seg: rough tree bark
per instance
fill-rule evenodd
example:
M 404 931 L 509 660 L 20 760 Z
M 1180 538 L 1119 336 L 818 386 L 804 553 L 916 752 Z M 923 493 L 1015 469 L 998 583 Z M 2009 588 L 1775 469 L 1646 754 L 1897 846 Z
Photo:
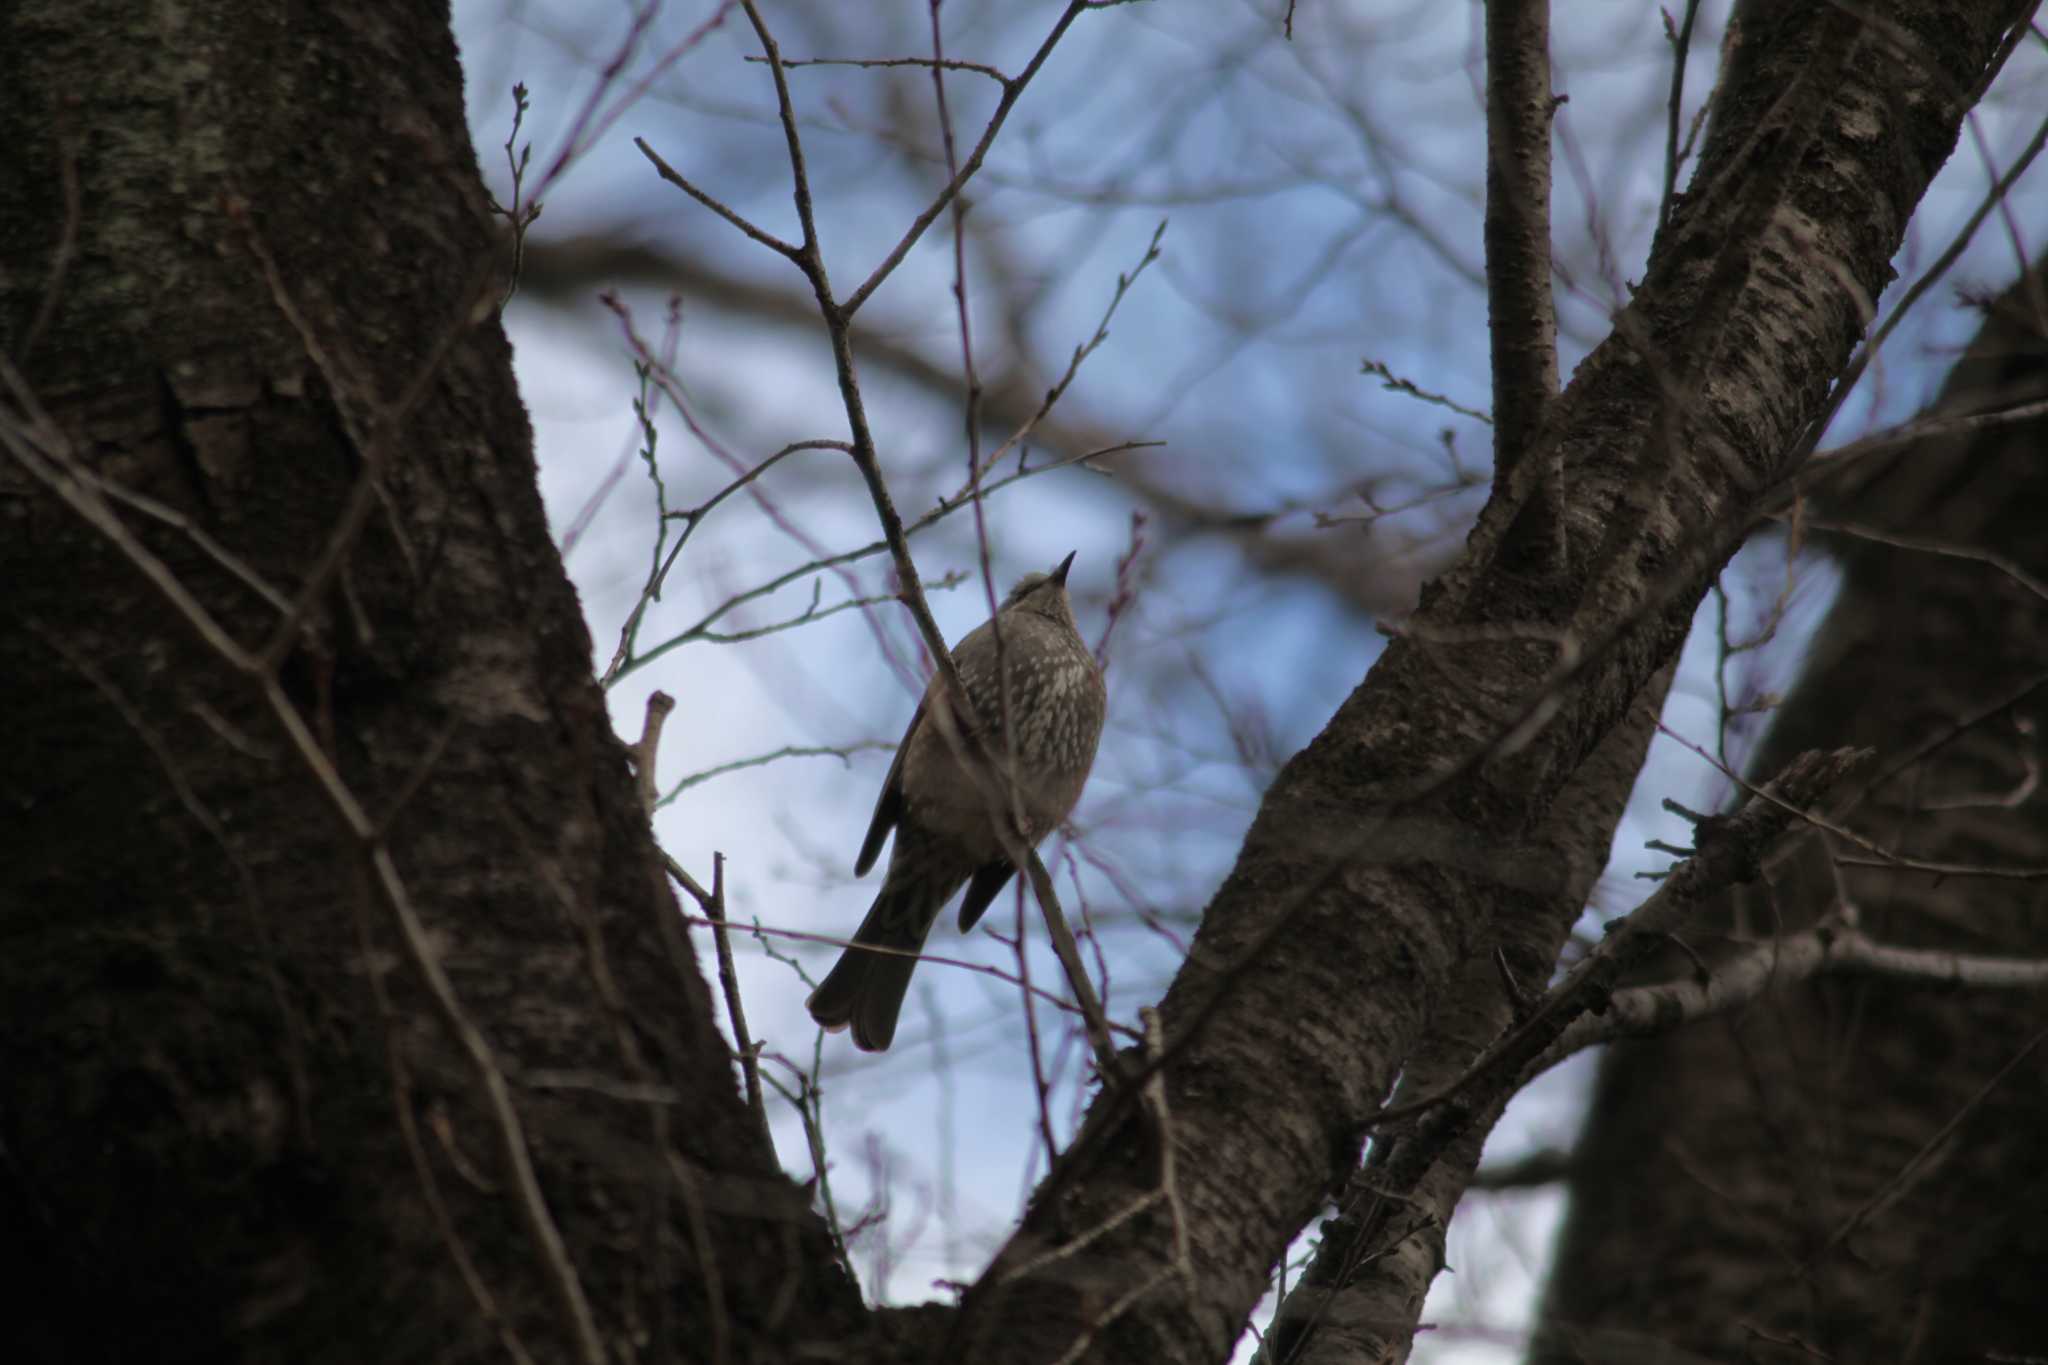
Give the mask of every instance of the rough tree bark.
M 15 1327 L 34 1349 L 188 1359 L 572 1357 L 850 1358 L 862 1332 L 906 1327 L 902 1352 L 934 1360 L 1223 1360 L 1283 1246 L 1355 1167 L 1364 1122 L 1503 907 L 1552 904 L 1568 887 L 1568 859 L 1540 842 L 1541 825 L 1676 649 L 1699 593 L 1771 493 L 1854 342 L 1911 212 L 2024 3 L 1786 7 L 1730 87 L 1695 180 L 1616 331 L 1557 400 L 1544 439 L 1566 477 L 1570 572 L 1498 553 L 1515 505 L 1489 506 L 1462 566 L 1429 593 L 1414 626 L 1276 784 L 1163 1009 L 1164 1073 L 1145 1110 L 1115 1089 L 961 1309 L 865 1319 L 801 1195 L 775 1172 L 746 1115 L 589 669 L 589 644 L 534 497 L 530 442 L 478 259 L 489 237 L 443 12 L 413 5 L 263 9 L 215 1 L 159 10 L 27 0 L 0 17 L 0 128 L 11 153 L 0 189 L 0 346 L 25 382 L 5 396 L 0 701 L 12 748 L 1 877 L 0 1202 L 14 1228 L 0 1273 L 30 1291 Z M 155 500 L 110 506 L 106 481 Z
M 2048 1174 L 2040 1159 L 2048 1123 L 2048 1001 L 2030 996 L 1850 978 L 1787 988 L 1739 1014 L 1614 1050 L 1603 1064 L 1535 1360 L 1634 1363 L 1664 1352 L 1712 1360 L 1960 1361 L 2038 1357 L 2048 1333 L 2038 1271 L 2048 1256 Z M 1846 577 L 1808 668 L 1755 763 L 1761 773 L 1799 749 L 1846 744 L 1880 745 L 1880 772 L 1844 823 L 1887 846 L 1928 861 L 2008 867 L 2048 865 L 2048 826 L 2028 775 L 2038 770 L 2048 667 L 2041 508 L 2048 505 L 2048 421 L 2036 420 L 1924 441 L 1887 460 L 1849 466 L 1816 497 L 1810 515 L 1921 544 L 1915 549 L 1823 529 Z M 2036 958 L 2048 953 L 2039 883 L 1847 866 L 1836 883 L 1818 846 L 1767 896 L 1729 907 L 1717 929 L 1752 938 L 1808 927 L 1844 892 L 1873 936 L 1899 944 Z M 2038 265 L 1996 302 L 1932 415 L 1978 413 L 2048 399 L 2048 266 Z
M 542 517 L 528 428 L 486 273 L 494 232 L 464 124 L 460 73 L 443 6 L 125 5 L 29 0 L 0 9 L 0 350 L 9 364 L 0 473 L 0 940 L 0 1280 L 9 1286 L 0 1351 L 8 1360 L 503 1359 L 512 1341 L 537 1360 L 696 1356 L 712 1345 L 849 1323 L 859 1304 L 819 1224 L 755 1138 L 591 668 L 591 643 Z M 305 593 L 274 673 L 234 669 L 137 564 L 150 555 L 242 649 L 258 652 Z M 360 530 L 315 579 L 353 498 L 373 489 Z M 125 554 L 75 509 L 108 506 L 140 548 Z M 145 496 L 181 526 L 105 498 L 93 479 Z M 390 893 L 400 883 L 424 939 L 407 942 Z M 344 797 L 382 827 L 375 838 L 343 825 Z M 436 1000 L 421 971 L 431 957 L 451 988 Z M 222 545 L 276 600 L 227 570 Z M 309 731 L 318 765 L 295 742 L 285 716 Z
M 1257 1365 L 1346 1365 L 1361 1360 L 1397 1362 L 1407 1357 L 1430 1285 L 1445 1264 L 1446 1230 L 1478 1167 L 1483 1147 L 1506 1105 L 1506 1095 L 1464 1113 L 1463 1131 L 1415 1172 L 1412 1132 L 1380 1132 L 1370 1161 L 1347 1183 L 1337 1217 L 1324 1223 L 1315 1255 L 1269 1328 Z M 1626 799 L 1642 767 L 1673 671 L 1667 668 L 1648 683 L 1643 695 L 1559 796 L 1538 836 L 1565 861 L 1561 884 L 1503 897 L 1489 935 L 1500 955 L 1473 954 L 1433 1011 L 1427 1030 L 1405 1065 L 1393 1100 L 1400 1105 L 1438 1094 L 1465 1074 L 1477 1056 L 1515 1022 L 1516 1000 L 1502 984 L 1503 969 L 1528 991 L 1545 981 L 1604 867 Z
M 993 1360 L 1051 1359 L 1087 1338 L 1101 1359 L 1217 1360 L 1226 1354 L 1278 1254 L 1353 1168 L 1361 1129 L 1504 893 L 1563 877 L 1529 838 L 1573 774 L 1677 648 L 1699 596 L 1787 469 L 1880 292 L 1906 221 L 2024 4 L 1971 9 L 1897 3 L 1849 10 L 1774 6 L 1730 81 L 1692 186 L 1658 241 L 1637 295 L 1558 401 L 1545 439 L 1561 444 L 1568 488 L 1570 575 L 1529 578 L 1504 565 L 1499 549 L 1517 508 L 1490 503 L 1459 568 L 1426 593 L 1414 626 L 1274 784 L 1163 1005 L 1171 1169 L 1128 1117 L 1107 1139 L 1082 1142 L 1053 1170 L 1015 1237 L 968 1296 L 951 1340 L 955 1354 Z M 1562 635 L 1581 652 L 1571 687 L 1552 687 Z M 1556 706 L 1540 727 L 1522 725 L 1544 697 Z M 1511 752 L 1474 763 L 1512 732 Z

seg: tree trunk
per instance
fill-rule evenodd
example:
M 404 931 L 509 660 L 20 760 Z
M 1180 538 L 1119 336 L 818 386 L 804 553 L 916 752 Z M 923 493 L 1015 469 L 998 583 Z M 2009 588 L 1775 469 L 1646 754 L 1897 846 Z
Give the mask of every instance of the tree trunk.
M 1548 1363 L 1669 1360 L 1946 1361 L 2038 1358 L 2048 1335 L 2039 1269 L 2048 1259 L 2048 1167 L 2040 1160 L 2048 1127 L 2048 999 L 1857 978 L 1780 991 L 1739 1014 L 1612 1050 L 1603 1064 L 1535 1359 Z M 2032 786 L 2048 687 L 2042 510 L 2048 503 L 2048 422 L 2035 420 L 1924 442 L 1883 463 L 1850 464 L 1816 501 L 1815 516 L 2017 565 L 2033 584 L 1978 559 L 1830 533 L 1846 578 L 1808 668 L 1755 767 L 1762 775 L 1802 748 L 1875 745 L 1879 772 L 1845 821 L 1869 838 L 1919 859 L 2007 867 L 2048 865 L 2048 825 Z M 2039 883 L 1845 865 L 1840 882 L 1867 931 L 1886 942 L 2029 958 L 2048 955 Z M 1937 415 L 1984 412 L 2048 397 L 2048 267 L 2038 266 L 1996 304 L 1937 407 Z M 1721 932 L 1809 927 L 1837 894 L 1818 845 L 1744 917 L 1724 916 Z
M 714 1356 L 721 1340 L 849 1324 L 858 1305 L 801 1193 L 779 1173 L 745 1110 L 592 671 L 589 637 L 542 518 L 529 433 L 495 311 L 492 228 L 467 135 L 448 15 L 436 5 L 150 6 L 23 0 L 0 17 L 0 348 L 7 360 L 0 468 L 0 802 L 0 1262 L 7 1360 L 402 1360 Z M 234 658 L 277 640 L 276 668 Z

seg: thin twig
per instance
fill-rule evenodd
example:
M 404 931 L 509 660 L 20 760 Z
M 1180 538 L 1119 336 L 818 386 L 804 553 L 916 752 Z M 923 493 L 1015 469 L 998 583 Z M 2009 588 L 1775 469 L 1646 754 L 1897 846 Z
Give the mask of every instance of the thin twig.
M 636 137 L 633 143 L 649 161 L 662 179 L 674 185 L 722 218 L 752 240 L 792 260 L 800 260 L 803 249 L 759 227 L 683 176 L 671 166 L 642 138 Z
M 1810 1274 L 1819 1260 L 1854 1232 L 1912 1179 L 1914 1173 L 1946 1145 L 1961 1126 L 1978 1111 L 2000 1085 L 2048 1039 L 2048 1025 L 2039 1030 L 1942 1125 L 1900 1169 L 1842 1222 L 1799 1268 L 1802 1279 Z
M 2005 575 L 2034 596 L 2048 600 L 2048 582 L 2030 572 L 2016 560 L 2006 555 L 1962 543 L 1902 534 L 1864 523 L 1807 518 L 1805 524 L 1814 529 L 1834 532 L 1901 549 L 1982 563 Z M 2048 402 L 2037 406 L 2048 409 Z
M 1161 243 L 1169 220 L 1162 219 L 1157 225 L 1139 262 L 1128 272 L 1119 273 L 1112 296 L 1090 338 L 1075 348 L 1062 374 L 1048 390 L 1036 410 L 977 467 L 968 487 L 977 487 L 981 476 L 993 470 L 1012 449 L 1027 441 L 1073 383 L 1083 362 L 1107 340 L 1111 320 L 1136 281 L 1161 254 Z M 1160 443 L 1127 443 L 1111 450 Z M 1021 470 L 1010 479 L 1022 477 L 1026 471 Z M 1003 483 L 986 487 L 991 492 Z
M 1786 806 L 1785 800 L 1767 787 L 1760 788 L 1718 760 L 1705 749 L 1659 722 L 1658 730 L 1714 766 L 1753 797 L 1784 807 L 1811 825 L 1848 842 L 1872 855 L 1869 860 L 1836 853 L 1833 860 L 1842 865 L 1916 871 L 1942 877 L 1968 877 L 2020 881 L 2048 881 L 2048 867 L 2037 867 L 1947 863 L 1905 856 L 1885 847 L 1847 827 L 1813 811 Z
M 1030 1062 L 1040 1138 L 1049 1171 L 1057 1165 L 1059 1153 L 1050 1113 L 1049 1094 L 1051 1087 L 1047 1079 L 1043 1056 L 1043 1045 L 1037 1024 L 1029 962 L 1027 920 L 1023 887 L 1021 883 L 1016 888 L 1016 934 L 1010 945 L 1017 965 L 1017 978 L 1023 997 L 1026 1052 Z
M 872 953 L 911 957 L 922 963 L 931 963 L 984 975 L 1011 987 L 1025 986 L 1035 998 L 1069 1014 L 1082 1015 L 1078 1005 L 1036 985 L 1020 981 L 1017 976 L 992 965 L 925 952 L 894 949 L 879 945 L 855 943 L 847 938 L 812 932 L 775 927 L 754 923 L 748 930 L 751 934 L 825 945 L 841 949 L 857 947 Z M 1109 1020 L 1107 1026 L 1111 1032 L 1136 1040 L 1141 1037 L 1138 1030 Z M 697 884 L 678 866 L 669 869 L 687 888 Z M 683 922 L 710 927 L 711 921 L 706 917 L 683 914 Z
M 613 53 L 599 69 L 600 78 L 569 123 L 560 148 L 548 166 L 533 196 L 538 201 L 584 152 L 595 146 L 625 112 L 639 102 L 684 56 L 704 42 L 714 30 L 722 26 L 736 0 L 718 0 L 710 13 L 647 66 L 636 80 L 606 108 L 602 103 L 638 52 L 641 41 L 665 8 L 660 3 L 631 5 L 632 18 Z
M 873 292 L 892 273 L 938 215 L 945 210 L 976 171 L 1016 103 L 1075 18 L 1091 7 L 1082 0 L 1071 0 L 1018 76 L 1003 84 L 1003 92 L 978 141 L 955 174 L 930 205 L 922 211 L 888 255 L 838 309 L 842 322 L 849 321 Z M 777 73 L 778 95 L 787 109 L 786 83 L 782 80 L 779 53 L 771 53 L 771 62 Z M 765 39 L 765 33 L 751 0 L 743 0 L 750 16 Z M 784 120 L 794 150 L 796 129 L 792 119 Z M 815 244 L 815 235 L 807 228 L 806 242 Z
M 1393 373 L 1385 362 L 1368 356 L 1361 363 L 1361 373 L 1380 378 L 1385 389 L 1407 395 L 1422 401 L 1488 425 L 1493 425 L 1493 417 L 1488 413 L 1461 403 L 1443 394 L 1421 388 L 1413 381 Z
M 692 626 L 629 660 L 620 670 L 620 677 L 652 662 L 675 648 L 709 638 L 708 627 L 738 607 L 772 594 L 805 577 L 893 551 L 887 537 L 801 564 L 749 589 L 733 594 Z M 985 496 L 1024 479 L 1128 451 L 1156 447 L 1157 442 L 1125 442 L 1117 445 L 1078 453 L 1014 472 L 982 485 Z M 946 499 L 903 528 L 904 537 L 915 536 L 951 516 L 970 502 L 966 494 Z M 934 586 L 952 581 L 950 575 L 935 582 Z
M 492 1326 L 515 1365 L 533 1365 L 533 1359 L 511 1321 L 503 1314 L 461 1236 L 419 1134 L 408 1068 L 401 1043 L 402 1031 L 382 973 L 374 970 L 366 973 L 384 1032 L 386 1059 L 391 1077 L 394 1114 L 430 1214 L 483 1320 Z M 368 913 L 369 885 L 358 870 L 352 900 L 359 952 L 366 963 L 376 958 Z
M 1686 71 L 1694 26 L 1701 0 L 1687 0 L 1683 16 L 1675 32 L 1671 29 L 1669 11 L 1664 12 L 1667 38 L 1673 49 L 1673 68 L 1667 107 L 1667 128 L 1663 185 L 1656 233 L 1661 236 L 1667 226 L 1676 195 L 1676 184 L 1683 160 L 1679 139 Z
M 1013 79 L 995 67 L 986 64 L 956 59 L 908 56 L 891 58 L 835 58 L 829 57 L 795 58 L 784 57 L 781 62 L 785 70 L 816 66 L 843 66 L 870 69 L 909 67 L 964 71 L 983 75 L 1005 87 L 1009 86 Z M 750 63 L 765 63 L 765 57 L 746 55 L 743 60 Z
M 720 980 L 746 1085 L 748 1103 L 755 1117 L 768 1153 L 773 1154 L 774 1146 L 766 1114 L 758 1061 L 759 1045 L 752 1040 L 748 1028 L 726 921 L 723 872 L 724 854 L 713 852 L 713 885 L 704 906 L 706 917 L 711 923 Z
M 893 750 L 896 746 L 892 741 L 864 740 L 840 746 L 784 746 L 774 751 L 731 761 L 692 773 L 681 779 L 656 801 L 657 807 L 671 804 L 686 790 L 723 775 L 796 757 L 836 757 L 849 766 L 854 753 L 878 750 Z

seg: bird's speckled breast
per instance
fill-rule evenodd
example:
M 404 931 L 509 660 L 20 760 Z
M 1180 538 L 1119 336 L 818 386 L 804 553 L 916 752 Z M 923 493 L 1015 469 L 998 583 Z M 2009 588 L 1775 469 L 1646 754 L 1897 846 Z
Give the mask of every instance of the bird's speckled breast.
M 1034 843 L 1058 825 L 1075 806 L 1092 766 L 1106 711 L 1106 691 L 1094 659 L 1079 636 L 1061 624 L 1035 613 L 1018 611 L 1002 614 L 1000 655 L 1009 680 L 1007 747 L 1004 742 L 1004 702 L 998 682 L 996 633 L 987 622 L 964 638 L 952 651 L 989 751 L 1015 754 L 1014 778 L 1023 804 L 1027 835 Z M 926 713 L 940 724 L 920 726 L 909 762 L 924 770 L 951 769 L 954 781 L 917 784 L 927 799 L 908 793 L 925 821 L 961 836 L 986 829 L 985 798 L 956 760 L 946 732 L 953 730 L 951 708 L 942 702 L 943 681 L 935 676 Z

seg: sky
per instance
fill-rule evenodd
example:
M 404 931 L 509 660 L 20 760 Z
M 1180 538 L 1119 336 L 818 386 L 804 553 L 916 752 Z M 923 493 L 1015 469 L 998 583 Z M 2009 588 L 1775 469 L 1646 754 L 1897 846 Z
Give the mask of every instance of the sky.
M 955 260 L 965 261 L 972 356 L 985 382 L 1014 375 L 1034 404 L 1117 305 L 1104 335 L 1024 452 L 1032 474 L 986 499 L 984 543 L 964 510 L 912 542 L 934 612 L 948 640 L 977 625 L 1014 575 L 1078 552 L 1071 582 L 1084 635 L 1107 638 L 1110 719 L 1089 791 L 1046 862 L 1095 925 L 1111 1012 L 1126 1022 L 1163 990 L 1269 779 L 1360 681 L 1423 580 L 1450 562 L 1482 497 L 1489 456 L 1488 386 L 1481 236 L 1484 140 L 1478 5 L 1302 3 L 1286 41 L 1276 3 L 1132 4 L 1082 16 L 1024 92 L 971 188 L 961 241 L 943 216 L 864 306 L 857 361 L 886 476 L 907 517 L 962 486 L 968 450 Z M 535 249 L 596 241 L 647 249 L 695 271 L 651 417 L 660 494 L 649 476 L 635 345 L 663 355 L 668 289 L 640 272 L 521 292 L 506 310 L 548 507 L 592 629 L 595 670 L 607 669 L 655 562 L 657 497 L 689 510 L 785 443 L 847 432 L 823 333 L 760 307 L 807 298 L 794 268 L 658 178 L 633 138 L 770 233 L 795 234 L 786 148 L 746 23 L 711 0 L 629 7 L 548 0 L 464 0 L 456 6 L 474 140 L 492 193 L 515 203 L 506 151 L 517 81 L 531 101 L 513 146 L 532 145 L 519 203 L 541 190 Z M 618 731 L 632 739 L 653 689 L 677 699 L 660 754 L 658 838 L 702 882 L 722 855 L 730 912 L 741 925 L 846 935 L 880 881 L 850 867 L 927 665 L 900 607 L 832 608 L 892 589 L 882 557 L 806 573 L 715 618 L 729 643 L 688 635 L 733 596 L 876 537 L 874 513 L 843 455 L 796 453 L 697 522 L 639 625 L 642 649 L 679 640 L 610 685 Z M 741 936 L 735 945 L 748 1018 L 778 1082 L 816 1084 L 832 1194 L 844 1222 L 886 1199 L 886 1217 L 854 1239 L 853 1262 L 871 1299 L 917 1303 L 979 1273 L 1046 1164 L 1033 1065 L 1046 1072 L 1055 1140 L 1069 1135 L 1085 1090 L 1072 1030 L 1041 1010 L 1035 1064 L 1016 988 L 965 970 L 921 967 L 895 1048 L 872 1058 L 811 1026 L 800 1002 L 834 950 L 798 940 Z M 1642 270 L 1663 185 L 1673 55 L 1655 6 L 1598 0 L 1556 8 L 1553 86 L 1562 93 L 1552 200 L 1562 364 L 1568 377 Z M 817 65 L 791 71 L 828 269 L 842 297 L 875 268 L 945 177 L 929 69 Z M 1724 575 L 1729 637 L 1774 636 L 1716 676 L 1718 602 L 1708 599 L 1665 714 L 1670 728 L 1714 749 L 1720 713 L 1785 690 L 1834 583 L 1825 564 L 1767 532 Z M 1480 1365 L 1516 1360 L 1561 1204 L 1548 1190 L 1467 1199 L 1414 1359 Z M 1958 291 L 1997 289 L 2048 226 L 2037 172 L 1890 340 L 1830 434 L 1844 440 L 1914 411 L 1975 324 Z M 2016 58 L 1927 198 L 1896 265 L 1903 283 L 1927 267 L 2035 130 L 2048 63 L 2031 47 Z M 1645 895 L 1646 839 L 1686 840 L 1659 798 L 1712 808 L 1728 786 L 1703 760 L 1660 738 L 1586 918 L 1594 930 Z M 924 0 L 766 5 L 786 57 L 929 56 L 932 12 Z M 948 0 L 938 12 L 947 57 L 1021 71 L 1055 10 Z M 1492 1138 L 1489 1160 L 1568 1145 L 1591 1070 L 1582 1057 L 1520 1095 Z M 1015 901 L 1006 895 L 967 940 L 942 916 L 932 951 L 1014 970 Z M 1686 65 L 1680 135 L 1713 85 L 1728 6 L 1704 3 Z M 958 69 L 944 83 L 961 156 L 995 105 L 995 81 Z M 797 1109 L 770 1097 L 778 1153 L 799 1179 L 814 1172 Z M 1253 538 L 1161 511 L 1163 494 L 1264 529 Z M 1258 543 L 1340 568 L 1335 578 L 1274 571 Z M 1767 722 L 1767 708 L 1731 721 L 1725 751 L 1737 765 Z M 1445 401 L 1395 393 L 1361 369 L 1370 360 Z M 1157 443 L 1060 469 L 1060 455 L 1125 442 Z M 1051 956 L 1033 946 L 1032 980 L 1057 982 Z M 985 409 L 984 455 L 1010 430 Z M 787 749 L 816 751 L 702 776 Z

